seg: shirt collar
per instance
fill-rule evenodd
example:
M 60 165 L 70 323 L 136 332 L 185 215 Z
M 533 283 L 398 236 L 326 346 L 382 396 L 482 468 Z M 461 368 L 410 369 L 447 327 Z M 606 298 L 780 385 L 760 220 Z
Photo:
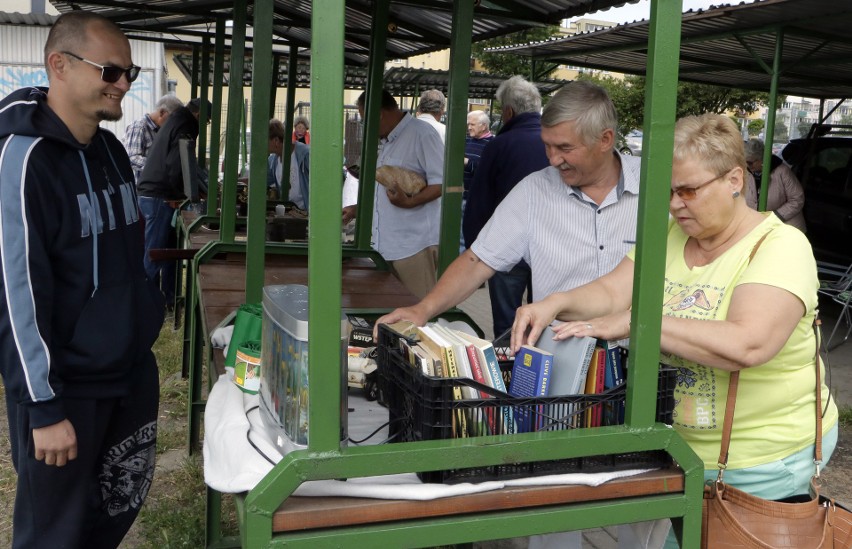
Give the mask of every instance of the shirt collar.
M 145 114 L 145 121 L 148 128 L 153 131 L 158 131 L 159 127 L 153 120 L 150 116 L 149 114 Z
M 384 141 L 391 142 L 398 138 L 398 137 L 403 131 L 406 126 L 414 119 L 410 113 L 405 113 L 403 117 L 393 130 L 384 138 Z

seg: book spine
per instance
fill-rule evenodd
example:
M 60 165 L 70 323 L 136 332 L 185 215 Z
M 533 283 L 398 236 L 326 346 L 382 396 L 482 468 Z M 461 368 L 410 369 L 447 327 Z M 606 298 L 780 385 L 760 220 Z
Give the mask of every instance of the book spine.
M 472 344 L 466 346 L 466 349 L 474 378 L 474 380 L 486 386 L 491 386 L 485 377 L 476 347 Z M 488 430 L 485 434 L 496 434 L 496 424 L 494 407 L 484 405 L 483 410 Z M 493 396 L 483 391 L 478 391 L 479 397 L 483 399 L 493 398 Z
M 553 356 L 541 356 L 541 362 L 540 377 L 538 387 L 538 396 L 546 396 L 548 393 L 551 373 L 553 365 Z M 546 408 L 543 404 L 537 407 L 536 430 L 540 430 L 551 420 L 545 416 Z
M 454 348 L 450 345 L 443 348 L 444 352 L 447 377 L 452 378 L 459 378 L 459 373 Z M 454 413 L 456 420 L 456 437 L 468 437 L 468 429 L 465 415 L 461 409 L 456 409 Z M 452 391 L 455 400 L 460 401 L 464 399 L 461 389 L 458 385 L 454 385 Z

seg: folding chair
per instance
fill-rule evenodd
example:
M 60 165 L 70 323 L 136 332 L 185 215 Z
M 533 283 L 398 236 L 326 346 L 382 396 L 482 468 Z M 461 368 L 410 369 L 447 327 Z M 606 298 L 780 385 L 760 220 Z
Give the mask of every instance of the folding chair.
M 818 293 L 830 298 L 842 307 L 831 333 L 825 344 L 827 352 L 847 341 L 852 331 L 852 311 L 849 310 L 852 303 L 852 263 L 848 266 L 819 261 L 817 263 L 818 277 L 820 284 Z M 844 320 L 847 325 L 847 330 L 842 340 L 832 345 L 832 341 L 840 325 Z

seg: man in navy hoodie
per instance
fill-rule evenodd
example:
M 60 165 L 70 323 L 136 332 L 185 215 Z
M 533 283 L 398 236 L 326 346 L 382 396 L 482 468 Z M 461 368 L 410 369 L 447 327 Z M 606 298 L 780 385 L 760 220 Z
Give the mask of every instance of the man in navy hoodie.
M 519 182 L 530 174 L 548 166 L 548 160 L 541 137 L 541 98 L 537 88 L 520 76 L 514 76 L 501 84 L 496 91 L 496 99 L 501 103 L 503 125 L 499 133 L 484 149 L 470 185 L 463 218 L 463 234 L 466 246 L 471 246 L 500 203 Z M 523 260 L 506 272 L 496 272 L 488 282 L 491 303 L 494 335 L 498 336 L 512 327 L 517 307 L 521 306 L 525 291 L 532 295 L 532 278 L 530 266 Z
M 163 298 L 146 277 L 142 263 L 143 235 L 136 203 L 134 176 L 127 155 L 117 137 L 99 127 L 101 120 L 118 120 L 122 115 L 121 101 L 140 71 L 132 62 L 129 42 L 113 22 L 90 12 L 74 11 L 57 18 L 45 44 L 45 61 L 50 87 L 17 90 L 0 102 L 0 266 L 2 270 L 2 298 L 0 302 L 0 369 L 5 387 L 13 463 L 18 474 L 13 543 L 15 548 L 50 547 L 98 548 L 117 547 L 134 520 L 150 486 L 154 470 L 158 387 L 157 365 L 151 349 L 163 320 Z

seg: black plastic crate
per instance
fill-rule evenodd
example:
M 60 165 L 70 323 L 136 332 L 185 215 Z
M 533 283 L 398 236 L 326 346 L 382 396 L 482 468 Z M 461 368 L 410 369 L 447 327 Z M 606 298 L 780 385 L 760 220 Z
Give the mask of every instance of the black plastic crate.
M 595 425 L 623 425 L 626 385 L 622 384 L 603 393 L 531 398 L 516 398 L 466 378 L 438 378 L 425 375 L 410 365 L 399 349 L 398 341 L 402 336 L 384 326 L 380 326 L 377 362 L 384 403 L 389 409 L 389 437 L 396 442 L 405 442 L 462 437 L 462 430 L 469 436 L 516 433 L 517 426 L 513 420 L 516 414 L 529 414 L 539 431 L 585 428 L 597 409 L 599 419 Z M 424 482 L 470 482 L 582 471 L 587 472 L 622 469 L 660 467 L 671 463 L 670 457 L 663 451 L 622 454 L 427 472 L 418 474 Z M 675 369 L 662 368 L 659 374 L 657 408 L 657 421 L 671 424 L 674 401 Z M 472 387 L 491 396 L 487 398 L 460 400 L 453 399 L 453 389 L 463 386 Z M 499 364 L 508 384 L 512 363 L 504 359 Z

